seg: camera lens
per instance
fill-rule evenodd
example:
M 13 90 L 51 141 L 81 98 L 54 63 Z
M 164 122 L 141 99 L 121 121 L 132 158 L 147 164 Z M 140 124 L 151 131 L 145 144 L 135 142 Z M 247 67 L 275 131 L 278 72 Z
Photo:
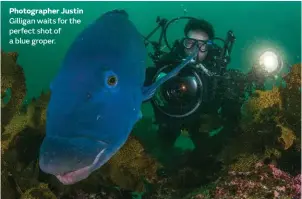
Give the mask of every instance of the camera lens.
M 200 105 L 202 101 L 203 93 L 203 85 L 201 77 L 197 73 L 194 69 L 190 67 L 182 70 L 176 77 L 172 78 L 166 82 L 159 88 L 155 94 L 154 98 L 152 99 L 157 108 L 163 113 L 172 117 L 182 117 L 187 116 L 193 113 Z
M 177 105 L 177 103 L 185 103 L 193 97 L 194 97 L 197 91 L 197 85 L 196 78 L 191 76 L 186 76 L 188 77 L 182 77 L 174 78 L 174 81 L 171 81 L 162 87 L 162 91 L 166 93 L 166 95 L 165 95 L 168 102 L 173 103 Z

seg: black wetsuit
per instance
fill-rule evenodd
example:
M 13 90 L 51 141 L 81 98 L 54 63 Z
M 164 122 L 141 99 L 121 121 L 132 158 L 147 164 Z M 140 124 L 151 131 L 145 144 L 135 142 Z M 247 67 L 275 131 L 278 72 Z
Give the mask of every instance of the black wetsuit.
M 151 101 L 155 116 L 155 122 L 159 125 L 158 134 L 158 139 L 163 150 L 173 147 L 174 143 L 181 133 L 182 128 L 188 130 L 191 139 L 195 146 L 195 151 L 201 156 L 215 155 L 220 150 L 227 138 L 234 134 L 234 130 L 237 129 L 240 116 L 241 101 L 237 99 L 232 99 L 226 98 L 227 94 L 230 84 L 234 85 L 233 80 L 229 81 L 224 81 L 219 88 L 214 91 L 213 89 L 215 81 L 214 81 L 213 77 L 209 77 L 200 70 L 200 74 L 203 78 L 203 83 L 206 88 L 206 96 L 205 100 L 196 112 L 184 118 L 178 118 L 170 117 L 162 113 L 156 106 L 152 100 Z M 175 51 L 162 57 L 162 58 L 156 67 L 151 67 L 147 68 L 145 86 L 152 84 L 152 79 L 160 68 L 167 65 L 176 67 L 181 61 L 181 57 L 183 57 L 183 53 Z M 216 136 L 210 137 L 208 132 L 200 132 L 201 117 L 204 115 L 218 116 L 217 112 L 221 108 L 220 116 L 223 120 L 223 130 Z M 235 87 L 238 96 L 242 94 L 242 88 Z

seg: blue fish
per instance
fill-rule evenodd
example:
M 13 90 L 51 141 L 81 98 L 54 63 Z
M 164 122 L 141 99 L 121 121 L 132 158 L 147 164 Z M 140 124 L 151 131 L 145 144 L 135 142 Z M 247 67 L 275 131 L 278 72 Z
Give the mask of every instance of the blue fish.
M 59 72 L 51 84 L 51 96 L 47 110 L 46 135 L 40 149 L 39 165 L 42 171 L 56 176 L 62 184 L 73 184 L 87 178 L 91 173 L 99 168 L 109 160 L 125 143 L 134 125 L 142 116 L 140 109 L 143 102 L 152 97 L 156 89 L 163 83 L 175 75 L 192 60 L 195 55 L 191 56 L 160 80 L 148 87 L 143 87 L 145 76 L 147 54 L 143 38 L 129 19 L 127 13 L 123 10 L 113 10 L 102 15 L 79 34 L 68 50 L 63 61 Z

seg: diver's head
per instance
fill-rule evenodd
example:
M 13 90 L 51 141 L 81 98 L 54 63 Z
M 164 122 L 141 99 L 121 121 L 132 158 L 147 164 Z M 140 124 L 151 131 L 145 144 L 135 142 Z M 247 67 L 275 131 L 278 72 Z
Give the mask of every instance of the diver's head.
M 190 55 L 194 51 L 197 46 L 199 50 L 197 60 L 197 62 L 201 62 L 207 57 L 208 51 L 208 43 L 207 45 L 208 40 L 209 40 L 213 39 L 214 35 L 214 30 L 212 25 L 208 22 L 204 20 L 200 19 L 191 19 L 187 24 L 185 27 L 184 31 L 185 37 L 183 41 L 184 51 L 186 55 Z

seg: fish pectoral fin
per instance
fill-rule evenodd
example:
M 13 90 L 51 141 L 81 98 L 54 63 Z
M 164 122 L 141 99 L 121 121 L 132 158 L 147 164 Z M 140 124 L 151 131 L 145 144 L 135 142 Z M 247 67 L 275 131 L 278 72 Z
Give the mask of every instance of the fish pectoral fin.
M 107 148 L 109 144 L 108 143 L 104 141 L 98 140 L 99 143 L 103 145 L 104 149 L 106 149 Z
M 143 115 L 141 109 L 138 114 L 138 121 L 142 119 Z
M 143 95 L 143 101 L 146 101 L 152 98 L 155 93 L 156 89 L 156 85 L 155 87 L 153 83 L 152 85 L 147 87 L 143 87 L 142 91 Z
M 184 61 L 174 68 L 174 69 L 164 76 L 160 78 L 155 82 L 151 85 L 147 87 L 143 87 L 142 91 L 143 95 L 143 101 L 146 101 L 152 98 L 155 93 L 157 88 L 168 80 L 175 76 L 186 66 L 195 58 L 197 54 L 195 52 L 192 56 L 188 56 Z

